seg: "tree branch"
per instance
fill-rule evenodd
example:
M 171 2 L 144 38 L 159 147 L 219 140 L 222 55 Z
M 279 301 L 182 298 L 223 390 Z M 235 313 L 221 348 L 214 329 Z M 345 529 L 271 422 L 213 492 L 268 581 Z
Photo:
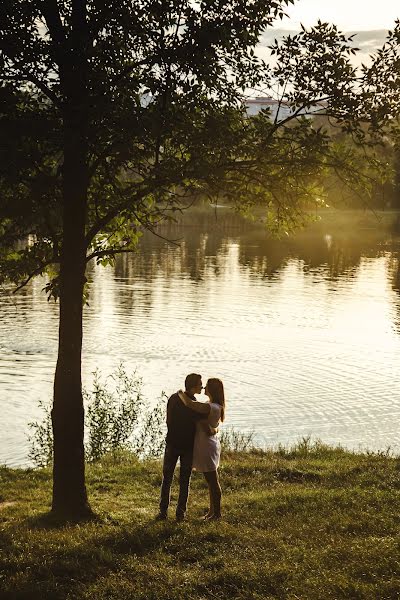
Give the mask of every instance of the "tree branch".
M 126 202 L 125 204 L 121 204 L 115 207 L 108 212 L 91 227 L 88 231 L 85 238 L 86 246 L 88 246 L 96 235 L 117 216 L 123 210 L 127 207 Z
M 113 249 L 108 249 L 103 250 L 99 251 L 95 251 L 86 257 L 87 264 L 91 260 L 95 258 L 100 258 L 106 256 L 115 256 L 119 254 L 126 253 L 131 253 L 135 251 L 134 249 L 121 248 Z M 180 244 L 176 240 L 172 240 L 165 237 L 155 232 L 154 229 L 150 229 L 149 227 L 144 227 L 147 229 L 154 235 L 159 238 L 164 240 L 173 245 L 180 248 Z
M 44 0 L 43 3 L 42 13 L 51 36 L 58 46 L 62 47 L 66 40 L 65 31 L 61 19 L 57 2 L 57 0 Z
M 111 248 L 107 250 L 97 251 L 96 251 L 86 257 L 86 262 L 88 262 L 94 258 L 100 258 L 106 256 L 114 256 L 118 254 L 135 252 L 134 251 L 133 249 L 120 248 L 118 249 L 111 249 Z
M 18 287 L 13 290 L 13 294 L 17 293 L 20 290 L 28 284 L 30 280 L 39 275 L 42 274 L 43 270 L 48 266 L 52 264 L 58 264 L 60 260 L 56 257 L 51 260 L 47 261 L 43 263 L 28 276 L 27 279 L 22 282 Z
M 0 80 L 7 81 L 24 81 L 29 82 L 33 84 L 45 94 L 56 106 L 61 107 L 61 101 L 59 97 L 45 84 L 32 74 L 27 75 L 22 73 L 20 76 L 16 75 L 12 76 L 0 75 Z
M 172 240 L 163 236 L 160 234 L 156 233 L 154 229 L 151 225 L 150 223 L 143 223 L 143 220 L 135 213 L 134 213 L 136 218 L 141 225 L 150 232 L 157 237 L 166 241 L 177 247 L 181 246 L 180 245 L 177 241 L 178 240 Z

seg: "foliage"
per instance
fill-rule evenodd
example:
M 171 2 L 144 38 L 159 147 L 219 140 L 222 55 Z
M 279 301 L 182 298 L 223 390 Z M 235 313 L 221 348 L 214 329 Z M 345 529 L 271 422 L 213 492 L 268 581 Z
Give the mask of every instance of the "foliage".
M 86 415 L 86 425 L 87 437 L 86 450 L 88 460 L 98 460 L 106 453 L 126 448 L 129 444 L 129 440 L 138 425 L 138 421 L 144 405 L 141 389 L 141 380 L 134 376 L 129 378 L 121 365 L 111 378 L 116 384 L 115 390 L 111 390 L 102 383 L 98 370 L 94 374 L 93 387 L 90 393 L 84 392 L 84 398 L 87 404 Z
M 273 80 L 278 82 L 282 90 L 282 96 L 300 115 L 305 111 L 323 111 L 327 108 L 344 124 L 353 122 L 356 111 L 360 108 L 354 84 L 356 77 L 356 69 L 350 60 L 359 50 L 352 45 L 355 34 L 348 36 L 340 32 L 334 24 L 323 23 L 319 20 L 317 25 L 308 30 L 303 26 L 298 34 L 286 36 L 280 44 L 275 40 L 270 53 L 276 57 L 276 63 L 272 70 Z
M 265 207 L 269 229 L 290 231 L 303 222 L 308 205 L 323 202 L 321 179 L 329 171 L 342 173 L 346 183 L 368 192 L 377 161 L 365 154 L 362 162 L 356 145 L 348 146 L 344 153 L 327 126 L 317 128 L 305 114 L 314 114 L 317 106 L 338 123 L 339 131 L 350 132 L 364 145 L 370 142 L 359 122 L 373 112 L 376 131 L 396 104 L 396 80 L 385 81 L 383 76 L 398 60 L 396 44 L 398 25 L 373 65 L 360 79 L 350 60 L 355 51 L 352 36 L 346 37 L 334 26 L 323 23 L 277 42 L 270 48 L 274 66 L 259 60 L 252 50 L 263 30 L 284 14 L 284 8 L 291 0 L 245 3 L 235 0 L 224 4 L 223 12 L 216 0 L 198 5 L 174 0 L 167 5 L 150 1 L 113 3 L 92 0 L 80 3 L 86 7 L 87 28 L 88 126 L 88 200 L 86 230 L 87 257 L 107 265 L 117 253 L 133 250 L 143 227 L 152 229 L 160 219 L 171 219 L 198 195 L 224 196 L 244 212 L 261 203 Z M 48 269 L 52 282 L 45 291 L 58 297 L 58 267 L 63 238 L 63 97 L 60 65 L 67 65 L 75 37 L 85 33 L 75 30 L 69 2 L 47 3 L 6 0 L 1 6 L 0 85 L 0 124 L 4 133 L 0 147 L 0 278 L 19 283 Z M 243 112 L 243 93 L 260 87 L 292 109 L 286 119 L 271 119 L 268 112 L 248 119 Z M 61 52 L 50 6 L 61 14 L 63 43 Z M 16 249 L 14 242 L 31 234 L 30 245 Z M 374 111 L 375 96 L 382 107 Z M 362 168 L 363 162 L 370 170 L 369 177 Z M 390 83 L 391 95 L 383 94 Z
M 400 168 L 399 164 L 400 148 L 400 25 L 399 18 L 395 23 L 393 30 L 389 31 L 385 44 L 373 54 L 371 66 L 362 65 L 362 89 L 364 110 L 369 116 L 372 131 L 384 132 L 386 152 L 390 153 L 395 172 L 394 181 L 394 200 L 398 208 L 400 201 Z
M 37 403 L 44 413 L 44 417 L 41 422 L 32 422 L 28 425 L 32 432 L 29 436 L 30 447 L 28 457 L 36 467 L 45 467 L 52 463 L 53 459 L 53 436 L 51 414 L 51 404 L 46 404 L 41 400 Z
M 233 427 L 224 427 L 221 431 L 220 436 L 221 450 L 227 452 L 245 452 L 250 451 L 255 449 L 254 436 L 255 435 L 253 431 L 247 432 L 236 431 Z
M 65 1 L 43 3 L 38 0 L 6 0 L 0 7 L 0 122 L 4 133 L 0 150 L 0 219 L 3 249 L 0 277 L 17 282 L 59 263 L 63 239 L 63 192 L 64 142 L 63 129 L 69 106 L 87 119 L 88 203 L 86 214 L 86 239 L 87 259 L 105 263 L 113 259 L 116 253 L 134 249 L 141 227 L 152 228 L 160 218 L 169 217 L 203 189 L 209 179 L 221 179 L 225 168 L 216 161 L 223 139 L 227 150 L 230 118 L 240 117 L 238 90 L 261 79 L 262 65 L 248 50 L 257 40 L 264 28 L 283 15 L 283 8 L 293 0 L 256 1 L 249 7 L 239 0 L 225 3 L 223 12 L 218 10 L 219 2 L 208 2 L 198 6 L 189 1 L 173 0 L 166 5 L 149 0 L 120 2 L 88 0 L 71 4 Z M 78 57 L 86 66 L 85 98 L 72 98 L 67 95 L 66 75 Z M 32 234 L 34 238 L 31 247 L 8 254 L 16 239 Z M 77 24 L 83 13 L 87 28 Z
M 165 401 L 167 398 L 163 392 L 161 397 L 154 409 L 143 414 L 140 428 L 135 438 L 133 447 L 136 454 L 141 458 L 158 457 L 163 453 L 165 445 L 165 432 L 166 410 Z
M 122 364 L 104 381 L 99 373 L 95 370 L 91 391 L 84 390 L 86 409 L 85 417 L 86 439 L 85 450 L 86 460 L 90 462 L 98 461 L 108 454 L 116 455 L 127 450 L 141 458 L 160 456 L 163 450 L 165 435 L 165 394 L 163 393 L 153 409 L 145 403 L 142 390 L 142 380 L 135 373 L 130 377 Z M 53 438 L 51 418 L 51 407 L 39 402 L 45 414 L 42 422 L 29 423 L 31 429 L 29 458 L 38 468 L 51 464 L 53 457 Z
M 374 54 L 372 64 L 370 67 L 363 65 L 362 69 L 363 77 L 363 93 L 365 101 L 364 106 L 370 117 L 372 126 L 376 129 L 380 129 L 383 123 L 388 130 L 399 134 L 400 100 L 400 58 L 399 54 L 400 40 L 400 19 L 397 19 L 393 30 L 389 31 L 386 43 Z

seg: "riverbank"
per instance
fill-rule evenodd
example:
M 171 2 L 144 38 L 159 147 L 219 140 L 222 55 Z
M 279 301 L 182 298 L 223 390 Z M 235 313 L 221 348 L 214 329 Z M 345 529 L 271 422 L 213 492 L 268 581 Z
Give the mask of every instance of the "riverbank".
M 400 209 L 374 210 L 369 208 L 359 209 L 342 208 L 340 209 L 329 207 L 310 211 L 309 218 L 304 220 L 303 226 L 291 233 L 290 237 L 296 237 L 314 233 L 346 233 L 354 235 L 362 233 L 375 231 L 388 232 L 397 235 L 400 231 Z M 173 221 L 163 222 L 159 227 L 160 231 L 181 227 L 192 228 L 201 226 L 205 231 L 215 229 L 237 231 L 261 230 L 267 232 L 265 225 L 265 207 L 256 207 L 252 209 L 252 218 L 241 215 L 232 206 L 223 204 L 214 206 L 207 203 L 199 203 L 176 215 Z
M 385 599 L 398 598 L 400 588 L 399 515 L 400 463 L 397 458 L 376 454 L 355 454 L 342 450 L 304 443 L 289 451 L 232 453 L 224 456 L 221 474 L 223 492 L 224 520 L 219 523 L 200 523 L 200 518 L 206 505 L 206 492 L 201 475 L 193 476 L 188 520 L 180 525 L 172 519 L 165 522 L 154 522 L 161 478 L 160 462 L 141 462 L 129 457 L 117 464 L 109 459 L 87 468 L 88 488 L 93 509 L 100 515 L 99 520 L 77 526 L 52 523 L 46 517 L 51 490 L 51 470 L 0 470 L 0 539 L 0 598 L 5 599 L 94 599 L 138 599 L 155 600 L 223 598 L 248 599 Z

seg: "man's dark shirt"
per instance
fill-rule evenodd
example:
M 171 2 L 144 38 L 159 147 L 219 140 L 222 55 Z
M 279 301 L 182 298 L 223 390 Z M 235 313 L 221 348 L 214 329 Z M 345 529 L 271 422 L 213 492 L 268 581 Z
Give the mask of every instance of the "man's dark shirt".
M 205 416 L 186 407 L 180 399 L 178 393 L 174 393 L 169 399 L 167 405 L 167 424 L 168 430 L 166 440 L 167 444 L 170 444 L 180 451 L 192 450 L 194 442 L 196 427 L 196 422 Z M 195 401 L 195 396 L 187 395 Z

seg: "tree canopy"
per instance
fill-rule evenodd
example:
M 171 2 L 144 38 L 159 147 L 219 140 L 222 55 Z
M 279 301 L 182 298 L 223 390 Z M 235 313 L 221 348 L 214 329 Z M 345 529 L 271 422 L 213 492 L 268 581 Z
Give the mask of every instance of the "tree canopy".
M 340 33 L 335 26 L 322 23 L 272 45 L 273 67 L 257 58 L 253 50 L 263 30 L 280 17 L 289 1 L 271 2 L 126 2 L 76 2 L 85 15 L 83 28 L 77 7 L 75 18 L 68 2 L 7 0 L 0 7 L 1 38 L 0 47 L 0 121 L 3 134 L 0 149 L 1 235 L 3 251 L 0 276 L 19 283 L 58 264 L 62 238 L 63 114 L 66 102 L 62 73 L 72 61 L 71 55 L 81 53 L 87 55 L 86 78 L 87 98 L 73 110 L 87 113 L 88 205 L 86 219 L 87 257 L 105 262 L 117 252 L 133 250 L 141 226 L 151 227 L 160 219 L 187 205 L 195 195 L 228 196 L 232 203 L 243 208 L 259 202 L 267 207 L 270 227 L 292 228 L 308 203 L 323 195 L 318 175 L 332 168 L 354 182 L 354 161 L 348 160 L 355 149 L 343 151 L 343 144 L 332 145 L 332 138 L 324 128 L 318 129 L 301 115 L 318 105 L 344 129 L 366 136 L 359 124 L 364 115 L 368 96 L 375 125 L 388 117 L 398 99 L 398 82 L 392 72 L 390 81 L 381 77 L 383 65 L 395 64 L 397 27 L 369 70 L 364 70 L 364 88 L 350 57 L 356 52 L 351 38 Z M 242 111 L 245 91 L 262 87 L 294 108 L 288 119 L 272 121 L 266 113 L 249 120 Z M 27 235 L 33 235 L 31 245 L 15 251 L 15 241 Z M 368 187 L 368 178 L 357 168 L 359 186 Z M 84 33 L 85 45 L 75 43 Z

